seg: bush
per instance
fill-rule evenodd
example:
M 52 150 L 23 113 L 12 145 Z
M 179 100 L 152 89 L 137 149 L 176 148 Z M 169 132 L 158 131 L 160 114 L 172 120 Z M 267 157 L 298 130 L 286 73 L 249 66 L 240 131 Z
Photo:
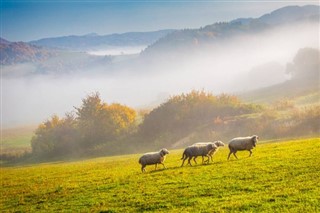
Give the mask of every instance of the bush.
M 136 112 L 129 107 L 118 104 L 113 104 L 109 105 L 102 102 L 98 93 L 95 93 L 82 100 L 82 107 L 76 108 L 76 117 L 71 113 L 66 114 L 65 118 L 60 118 L 56 115 L 53 116 L 48 120 L 39 125 L 31 142 L 33 154 L 39 157 L 52 157 L 85 153 L 98 145 L 108 143 L 114 143 L 135 132 L 136 126 Z

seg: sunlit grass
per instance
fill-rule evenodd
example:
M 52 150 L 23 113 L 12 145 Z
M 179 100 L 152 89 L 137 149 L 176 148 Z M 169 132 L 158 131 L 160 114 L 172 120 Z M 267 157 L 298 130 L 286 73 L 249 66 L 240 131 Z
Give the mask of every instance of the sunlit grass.
M 46 211 L 97 212 L 101 211 L 112 212 L 141 212 L 145 211 L 166 212 L 238 212 L 242 211 L 257 212 L 313 212 L 320 211 L 319 157 L 320 151 L 320 138 L 309 139 L 259 144 L 253 153 L 253 157 L 248 158 L 248 152 L 238 152 L 239 161 L 233 158 L 227 162 L 228 148 L 222 148 L 214 157 L 214 163 L 207 165 L 186 166 L 180 167 L 182 150 L 172 150 L 165 162 L 167 169 L 162 169 L 161 164 L 155 172 L 153 166 L 146 166 L 147 173 L 142 174 L 138 162 L 139 155 L 133 155 L 99 158 L 89 160 L 73 162 L 60 162 L 18 167 L 1 168 L 1 209 L 14 212 L 19 211 L 25 212 Z

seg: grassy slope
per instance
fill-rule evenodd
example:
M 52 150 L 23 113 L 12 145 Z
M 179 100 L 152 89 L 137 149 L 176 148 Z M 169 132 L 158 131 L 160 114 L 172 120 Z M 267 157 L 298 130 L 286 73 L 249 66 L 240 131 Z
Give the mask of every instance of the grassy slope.
M 1 133 L 1 148 L 2 152 L 5 152 L 15 150 L 30 150 L 31 146 L 30 142 L 33 135 L 33 133 L 36 128 L 35 126 L 24 126 L 26 127 L 21 127 L 13 128 L 3 129 Z
M 153 166 L 148 166 L 146 175 L 140 172 L 140 167 L 137 162 L 140 155 L 134 155 L 100 158 L 90 160 L 74 162 L 61 162 L 20 167 L 1 168 L 1 209 L 9 211 L 59 211 L 63 210 L 84 212 L 93 211 L 122 212 L 140 212 L 145 211 L 168 212 L 234 212 L 239 211 L 270 212 L 313 212 L 320 211 L 320 193 L 319 170 L 320 138 L 260 144 L 256 148 L 252 157 L 248 158 L 248 152 L 238 152 L 239 160 L 226 160 L 228 149 L 224 147 L 215 155 L 215 164 L 180 167 L 182 150 L 174 150 L 168 156 L 166 162 L 168 169 L 164 170 L 153 171 Z
M 293 101 L 297 105 L 301 106 L 306 105 L 319 104 L 320 100 L 320 88 L 318 82 L 313 82 L 308 83 L 304 82 L 294 81 L 291 80 L 283 83 L 264 88 L 262 88 L 244 93 L 238 96 L 247 102 L 264 103 L 271 103 L 283 99 L 288 99 Z

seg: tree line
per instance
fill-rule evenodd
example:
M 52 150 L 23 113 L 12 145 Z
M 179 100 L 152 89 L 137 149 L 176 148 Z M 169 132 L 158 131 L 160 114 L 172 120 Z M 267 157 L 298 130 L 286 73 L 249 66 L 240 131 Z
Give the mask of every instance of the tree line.
M 149 112 L 142 114 L 127 106 L 115 103 L 107 104 L 101 100 L 99 93 L 94 93 L 83 99 L 81 107 L 75 107 L 74 113 L 67 113 L 63 118 L 55 115 L 39 125 L 31 141 L 33 157 L 46 158 L 64 156 L 76 156 L 124 154 L 157 149 L 164 147 L 173 147 L 176 142 L 185 138 L 181 146 L 185 146 L 196 141 L 207 140 L 221 140 L 226 141 L 236 136 L 256 134 L 265 139 L 273 139 L 281 137 L 288 137 L 306 135 L 319 135 L 318 121 L 320 117 L 320 107 L 316 106 L 300 109 L 295 107 L 287 101 L 280 102 L 271 107 L 261 105 L 242 103 L 236 96 L 224 94 L 216 96 L 208 92 L 194 90 L 189 93 L 173 96 L 164 103 Z M 282 115 L 281 111 L 286 112 L 286 116 Z

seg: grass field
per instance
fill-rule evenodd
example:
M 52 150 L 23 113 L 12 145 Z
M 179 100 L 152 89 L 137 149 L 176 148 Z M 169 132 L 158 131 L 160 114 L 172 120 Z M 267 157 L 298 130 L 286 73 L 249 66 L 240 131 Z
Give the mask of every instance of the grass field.
M 214 157 L 215 162 L 208 165 L 201 165 L 180 167 L 182 150 L 174 150 L 167 156 L 166 163 L 167 169 L 159 169 L 155 172 L 153 166 L 147 166 L 147 173 L 142 174 L 138 162 L 139 155 L 132 155 L 109 157 L 72 162 L 60 162 L 14 167 L 1 167 L 1 195 L 0 208 L 5 212 L 57 212 L 61 211 L 72 212 L 241 212 L 320 212 L 320 166 L 319 162 L 320 148 L 320 138 L 288 141 L 283 141 L 271 143 L 260 143 L 254 151 L 252 157 L 248 158 L 248 152 L 238 152 L 239 161 L 233 158 L 227 162 L 228 148 L 222 148 Z
M 1 136 L 1 148 L 2 152 L 6 152 L 16 150 L 30 150 L 31 148 L 30 142 L 32 137 L 34 133 L 33 133 L 36 128 L 35 126 L 23 126 L 25 127 L 12 128 L 2 129 Z

